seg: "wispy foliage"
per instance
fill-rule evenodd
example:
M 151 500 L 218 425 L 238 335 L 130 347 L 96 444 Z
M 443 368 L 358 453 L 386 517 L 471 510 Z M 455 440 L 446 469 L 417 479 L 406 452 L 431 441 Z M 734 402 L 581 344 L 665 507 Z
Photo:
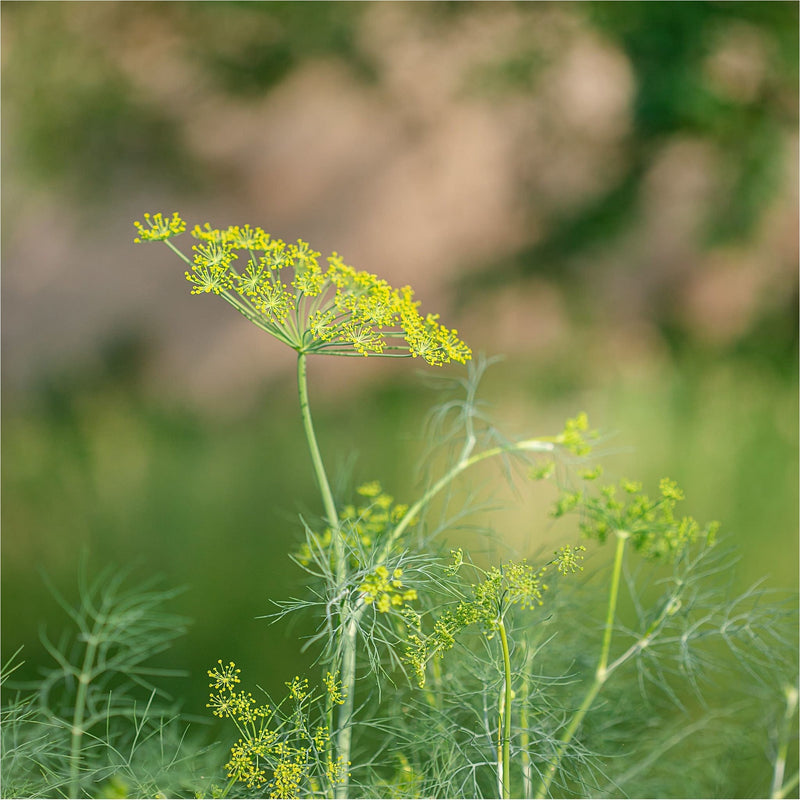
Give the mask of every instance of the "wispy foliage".
M 71 623 L 55 643 L 44 631 L 41 639 L 54 662 L 34 684 L 4 690 L 2 753 L 2 794 L 9 797 L 178 796 L 190 794 L 204 786 L 199 771 L 206 753 L 192 738 L 187 738 L 188 723 L 181 721 L 178 708 L 156 684 L 156 680 L 172 677 L 175 673 L 152 665 L 152 658 L 166 649 L 185 631 L 186 619 L 167 613 L 163 607 L 178 592 L 156 588 L 155 582 L 126 586 L 124 571 L 107 570 L 90 582 L 82 570 L 79 603 L 72 605 L 51 587 Z M 10 676 L 13 664 L 4 669 Z

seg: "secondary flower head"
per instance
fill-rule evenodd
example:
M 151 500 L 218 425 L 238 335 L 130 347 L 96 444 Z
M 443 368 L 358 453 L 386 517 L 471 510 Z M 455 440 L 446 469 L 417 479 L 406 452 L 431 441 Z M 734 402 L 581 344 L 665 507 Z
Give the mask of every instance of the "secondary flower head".
M 700 541 L 710 546 L 714 544 L 719 526 L 716 522 L 709 523 L 703 528 L 690 516 L 677 517 L 674 512 L 676 504 L 684 498 L 683 492 L 674 481 L 664 477 L 659 484 L 659 495 L 653 499 L 643 493 L 641 483 L 625 479 L 614 485 L 603 486 L 598 495 L 590 495 L 583 491 L 564 491 L 555 506 L 551 516 L 559 517 L 576 510 L 581 512 L 583 519 L 578 525 L 585 536 L 603 542 L 611 535 L 623 535 L 631 540 L 634 548 L 648 559 L 676 558 L 695 542 Z M 562 557 L 560 563 L 570 566 Z
M 186 224 L 176 213 L 166 220 L 162 214 L 145 215 L 145 225 L 137 222 L 137 242 L 162 241 L 183 258 L 189 268 L 185 273 L 193 294 L 215 294 L 222 297 L 255 324 L 299 352 L 344 355 L 418 356 L 434 366 L 454 361 L 464 363 L 472 357 L 469 347 L 459 339 L 456 330 L 441 325 L 437 314 L 421 315 L 411 287 L 394 288 L 373 274 L 349 267 L 335 251 L 320 265 L 320 254 L 302 239 L 291 245 L 249 225 L 216 229 L 207 224 L 193 227 L 192 234 L 199 243 L 193 246 L 191 259 L 169 240 L 186 229 Z
M 152 215 L 144 213 L 145 225 L 137 221 L 134 224 L 139 234 L 134 241 L 138 243 L 150 241 L 165 241 L 173 236 L 180 234 L 185 230 L 186 224 L 179 216 L 176 211 L 171 218 L 165 219 L 161 213 L 157 213 Z

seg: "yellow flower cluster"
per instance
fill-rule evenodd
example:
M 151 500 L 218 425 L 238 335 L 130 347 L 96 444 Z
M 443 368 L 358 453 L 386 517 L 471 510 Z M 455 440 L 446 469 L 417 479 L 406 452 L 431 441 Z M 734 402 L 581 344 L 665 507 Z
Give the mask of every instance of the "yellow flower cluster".
M 291 699 L 301 702 L 309 696 L 308 680 L 299 678 L 297 675 L 292 681 L 285 684 L 289 690 L 289 695 Z
M 208 676 L 213 679 L 213 683 L 208 685 L 212 688 L 217 689 L 233 690 L 236 684 L 240 683 L 239 675 L 241 670 L 235 667 L 235 663 L 231 662 L 227 665 L 223 665 L 222 661 L 218 660 L 219 667 L 208 671 Z
M 583 571 L 583 567 L 580 563 L 584 557 L 582 554 L 586 551 L 586 547 L 582 545 L 576 546 L 565 545 L 558 549 L 555 553 L 554 562 L 557 570 L 560 574 L 565 575 L 579 571 Z
M 576 455 L 581 456 L 587 455 L 592 451 L 592 446 L 590 440 L 596 438 L 597 434 L 595 431 L 589 432 L 589 426 L 587 414 L 581 411 L 576 417 L 566 420 L 563 432 L 555 438 L 556 443 L 559 444 Z
M 254 323 L 299 352 L 346 355 L 417 356 L 435 366 L 454 361 L 464 363 L 471 358 L 471 351 L 454 330 L 442 326 L 437 315 L 420 316 L 412 288 L 405 286 L 398 290 L 373 274 L 348 266 L 336 252 L 327 258 L 327 268 L 320 265 L 320 254 L 302 239 L 293 245 L 272 237 L 262 229 L 247 225 L 216 229 L 207 224 L 193 227 L 192 234 L 200 243 L 194 246 L 191 260 L 168 240 L 185 230 L 186 224 L 176 212 L 169 220 L 159 214 L 145 216 L 145 224 L 135 222 L 138 234 L 135 242 L 164 241 L 191 266 L 185 273 L 193 294 L 219 294 Z
M 635 549 L 647 558 L 676 558 L 690 545 L 699 540 L 710 546 L 714 544 L 719 524 L 713 521 L 702 528 L 696 520 L 690 516 L 676 517 L 674 511 L 676 504 L 684 498 L 684 494 L 674 481 L 664 477 L 659 483 L 659 496 L 653 499 L 642 492 L 641 482 L 623 479 L 616 485 L 601 486 L 598 496 L 591 496 L 583 491 L 564 491 L 551 512 L 555 518 L 580 509 L 583 518 L 578 525 L 585 536 L 603 542 L 612 534 L 623 533 L 630 538 Z
M 524 560 L 516 562 L 509 562 L 499 567 L 492 567 L 481 584 L 473 586 L 476 604 L 480 608 L 484 624 L 494 630 L 497 620 L 501 619 L 511 605 L 518 605 L 523 609 L 532 609 L 543 604 L 543 593 L 549 587 L 540 580 L 546 572 L 547 566 L 536 570 Z
M 408 510 L 408 504 L 395 504 L 392 496 L 384 492 L 379 482 L 374 481 L 358 487 L 356 491 L 366 501 L 360 505 L 348 504 L 342 509 L 340 516 L 341 533 L 346 546 L 350 550 L 352 566 L 358 568 L 359 564 L 358 551 L 369 548 L 402 520 Z M 321 535 L 312 533 L 313 541 L 306 541 L 300 547 L 295 556 L 300 564 L 307 566 L 311 563 L 313 550 L 321 549 L 328 552 L 333 539 L 333 531 L 327 527 Z
M 135 244 L 151 241 L 164 241 L 185 231 L 186 224 L 180 217 L 176 211 L 171 218 L 165 218 L 160 212 L 152 215 L 144 213 L 145 225 L 138 221 L 134 223 L 139 235 L 134 240 Z
M 346 773 L 341 758 L 336 758 L 331 751 L 329 730 L 326 724 L 318 724 L 312 735 L 309 717 L 311 706 L 320 696 L 312 696 L 307 680 L 296 677 L 286 685 L 289 691 L 287 699 L 291 712 L 281 712 L 282 704 L 273 710 L 269 705 L 257 705 L 251 694 L 238 689 L 240 671 L 232 661 L 225 666 L 220 659 L 217 667 L 209 671 L 211 693 L 208 705 L 216 716 L 232 719 L 241 737 L 232 747 L 225 767 L 228 778 L 242 783 L 249 789 L 265 789 L 269 798 L 296 798 L 325 781 L 330 789 L 344 780 Z M 342 702 L 342 686 L 335 676 L 328 674 L 325 679 L 326 690 L 335 702 Z
M 403 589 L 403 584 L 401 578 L 403 570 L 397 567 L 390 575 L 389 570 L 382 565 L 376 568 L 364 581 L 359 587 L 366 604 L 374 604 L 377 612 L 385 613 L 392 609 L 401 607 L 407 602 L 417 599 L 417 593 L 415 589 Z
M 345 689 L 338 677 L 338 670 L 335 676 L 329 672 L 327 673 L 324 679 L 327 692 L 332 703 L 340 705 L 344 704 L 345 693 Z
M 305 752 L 281 743 L 274 749 L 274 753 L 279 759 L 274 768 L 272 781 L 269 786 L 271 798 L 299 798 L 299 790 L 306 773 Z
M 503 626 L 505 617 L 513 605 L 525 610 L 543 605 L 543 594 L 549 587 L 541 581 L 550 565 L 536 569 L 523 560 L 503 564 L 499 567 L 491 567 L 488 571 L 477 570 L 485 576 L 481 583 L 471 585 L 471 597 L 443 610 L 434 621 L 432 631 L 426 635 L 422 629 L 422 619 L 404 608 L 402 612 L 408 631 L 403 661 L 412 667 L 421 688 L 425 686 L 427 665 L 434 656 L 441 656 L 455 645 L 456 637 L 467 627 L 477 623 L 481 625 L 485 633 L 490 637 Z M 561 572 L 571 571 L 581 557 L 577 552 L 584 549 L 565 547 L 556 553 L 554 561 Z M 459 548 L 451 551 L 454 563 L 444 568 L 446 574 L 455 575 L 465 564 L 463 550 Z

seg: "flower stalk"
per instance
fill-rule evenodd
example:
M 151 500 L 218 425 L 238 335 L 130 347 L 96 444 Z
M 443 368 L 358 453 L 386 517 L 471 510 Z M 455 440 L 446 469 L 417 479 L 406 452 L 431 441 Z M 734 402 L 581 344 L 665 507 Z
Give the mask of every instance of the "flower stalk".
M 341 586 L 344 581 L 345 565 L 344 549 L 336 506 L 324 466 L 315 433 L 311 414 L 308 394 L 307 371 L 307 357 L 305 353 L 298 353 L 297 368 L 298 392 L 302 421 L 312 461 L 314 472 L 321 495 L 325 513 L 328 523 L 334 532 L 334 555 L 337 585 Z
M 618 661 L 609 670 L 608 661 L 616 611 L 625 546 L 629 538 L 628 532 L 616 530 L 617 542 L 602 645 L 594 679 L 587 692 L 583 701 L 560 738 L 557 750 L 546 767 L 536 793 L 536 798 L 544 798 L 547 794 L 565 753 L 604 684 L 613 670 L 622 662 Z
M 502 710 L 500 717 L 499 731 L 498 774 L 499 793 L 503 800 L 507 800 L 511 797 L 510 790 L 510 751 L 512 695 L 510 654 L 507 634 L 503 618 L 501 618 L 498 624 L 503 655 L 504 683 Z
M 91 679 L 98 642 L 96 635 L 92 633 L 87 639 L 86 648 L 80 674 L 78 676 L 78 682 L 72 724 L 70 740 L 70 770 L 69 793 L 71 797 L 79 797 L 81 757 L 81 745 L 84 734 L 84 721 L 88 688 Z

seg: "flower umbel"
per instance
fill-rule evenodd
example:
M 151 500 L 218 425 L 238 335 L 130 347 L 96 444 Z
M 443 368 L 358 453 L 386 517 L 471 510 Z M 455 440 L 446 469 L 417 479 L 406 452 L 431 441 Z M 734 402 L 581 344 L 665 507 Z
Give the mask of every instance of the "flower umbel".
M 265 793 L 260 795 L 272 798 L 295 798 L 317 792 L 321 784 L 328 787 L 328 794 L 333 794 L 333 788 L 344 781 L 347 771 L 340 757 L 334 757 L 330 749 L 330 730 L 325 722 L 311 723 L 315 705 L 324 695 L 311 693 L 307 679 L 296 678 L 286 683 L 288 696 L 273 708 L 269 705 L 257 705 L 252 695 L 238 689 L 240 671 L 232 661 L 225 666 L 220 659 L 217 667 L 208 671 L 212 692 L 208 705 L 216 716 L 232 719 L 240 738 L 231 748 L 230 757 L 225 767 L 229 779 Z M 326 689 L 333 702 L 342 703 L 342 686 L 337 677 L 328 673 L 325 679 Z
M 186 223 L 175 213 L 168 220 L 161 214 L 145 215 L 146 226 L 138 222 L 136 242 L 165 241 L 191 268 L 185 272 L 194 294 L 210 293 L 220 295 L 252 322 L 300 353 L 401 357 L 419 356 L 434 366 L 454 361 L 464 363 L 471 358 L 470 348 L 458 338 L 457 331 L 440 324 L 438 315 L 420 316 L 412 288 L 395 289 L 375 275 L 349 267 L 335 251 L 327 259 L 327 268 L 319 264 L 321 254 L 301 239 L 292 245 L 270 237 L 263 229 L 247 225 L 216 229 L 207 224 L 193 227 L 192 235 L 202 243 L 194 246 L 191 260 L 167 240 L 186 229 Z M 244 267 L 240 270 L 235 265 L 240 256 L 244 256 Z
M 403 570 L 397 567 L 390 575 L 388 568 L 382 565 L 376 568 L 364 581 L 358 588 L 363 594 L 365 604 L 374 604 L 377 611 L 384 614 L 394 607 L 401 607 L 407 602 L 417 599 L 417 593 L 414 588 L 404 589 L 401 578 Z
M 165 219 L 161 213 L 152 214 L 144 213 L 145 225 L 138 221 L 134 223 L 139 235 L 133 240 L 137 243 L 141 243 L 151 241 L 164 241 L 185 231 L 186 224 L 180 217 L 176 211 L 171 218 Z
M 719 526 L 715 521 L 702 528 L 691 516 L 676 517 L 674 513 L 675 506 L 685 496 L 677 484 L 668 478 L 663 478 L 659 485 L 659 496 L 654 499 L 643 493 L 641 482 L 622 479 L 618 484 L 603 486 L 597 496 L 591 496 L 583 491 L 564 491 L 551 513 L 556 518 L 578 509 L 584 517 L 578 525 L 585 536 L 603 542 L 612 534 L 623 534 L 631 539 L 634 548 L 647 558 L 675 558 L 698 539 L 713 546 Z

